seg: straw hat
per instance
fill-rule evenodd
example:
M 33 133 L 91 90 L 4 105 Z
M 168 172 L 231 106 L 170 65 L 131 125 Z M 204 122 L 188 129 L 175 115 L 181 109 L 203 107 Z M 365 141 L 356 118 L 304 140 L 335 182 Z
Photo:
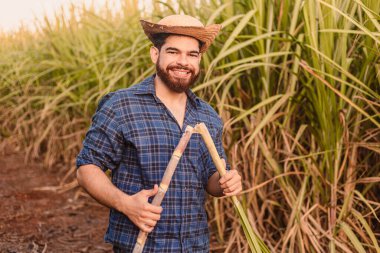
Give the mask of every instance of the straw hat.
M 211 45 L 222 26 L 219 24 L 215 24 L 209 25 L 205 27 L 199 20 L 193 17 L 186 15 L 171 15 L 162 19 L 157 23 L 152 23 L 144 20 L 140 20 L 143 29 L 148 38 L 153 42 L 154 41 L 153 36 L 160 33 L 178 34 L 193 37 L 202 42 L 201 53 L 205 52 L 210 45 Z

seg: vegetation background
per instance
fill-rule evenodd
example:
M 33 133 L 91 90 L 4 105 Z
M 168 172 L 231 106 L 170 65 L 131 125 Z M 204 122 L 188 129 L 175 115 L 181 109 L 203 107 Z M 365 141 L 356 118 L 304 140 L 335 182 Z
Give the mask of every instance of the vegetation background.
M 65 164 L 59 168 L 67 171 L 61 182 L 61 188 L 68 190 L 78 188 L 74 179 L 75 159 L 100 97 L 108 92 L 137 83 L 155 71 L 148 54 L 150 43 L 144 35 L 139 23 L 141 17 L 157 21 L 167 14 L 182 13 L 198 17 L 206 24 L 219 23 L 224 27 L 213 46 L 203 57 L 202 66 L 204 71 L 193 91 L 212 105 L 225 122 L 224 144 L 231 164 L 243 174 L 244 193 L 241 199 L 254 230 L 262 237 L 272 252 L 380 252 L 380 185 L 380 5 L 378 0 L 253 0 L 249 1 L 205 0 L 151 1 L 152 11 L 138 7 L 137 0 L 124 0 L 122 8 L 115 13 L 106 6 L 98 12 L 93 8 L 71 6 L 69 19 L 57 12 L 55 20 L 43 20 L 34 32 L 24 29 L 14 33 L 0 35 L 0 145 L 4 149 L 10 145 L 26 151 L 29 159 L 43 157 L 47 168 L 57 168 L 56 164 Z M 207 204 L 210 221 L 212 252 L 248 252 L 249 249 L 231 201 L 226 198 L 210 199 Z

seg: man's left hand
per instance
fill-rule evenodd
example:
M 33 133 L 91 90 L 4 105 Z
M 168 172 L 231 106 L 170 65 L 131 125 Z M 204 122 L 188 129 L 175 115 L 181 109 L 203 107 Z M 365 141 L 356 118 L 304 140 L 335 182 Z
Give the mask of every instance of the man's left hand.
M 223 194 L 226 196 L 231 196 L 239 194 L 242 190 L 242 186 L 241 177 L 237 170 L 231 169 L 233 170 L 227 171 L 227 172 L 224 176 L 220 178 L 219 182 L 220 186 L 223 190 Z

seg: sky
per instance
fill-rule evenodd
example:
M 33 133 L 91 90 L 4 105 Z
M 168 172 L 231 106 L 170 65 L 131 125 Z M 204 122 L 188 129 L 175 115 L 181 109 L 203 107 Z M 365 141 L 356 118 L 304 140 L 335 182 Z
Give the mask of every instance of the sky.
M 55 12 L 59 11 L 61 6 L 66 8 L 72 3 L 81 6 L 82 2 L 89 6 L 93 2 L 95 8 L 99 8 L 105 5 L 107 1 L 111 6 L 115 7 L 120 6 L 120 1 L 112 0 L 0 0 L 0 31 L 9 32 L 17 30 L 21 23 L 33 30 L 35 18 L 42 19 L 45 15 L 51 19 L 54 15 Z

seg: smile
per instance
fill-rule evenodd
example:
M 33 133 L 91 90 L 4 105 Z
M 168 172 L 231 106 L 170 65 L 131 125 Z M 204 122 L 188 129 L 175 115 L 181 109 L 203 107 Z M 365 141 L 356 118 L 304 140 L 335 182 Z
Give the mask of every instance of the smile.
M 189 76 L 191 72 L 187 70 L 183 69 L 171 69 L 173 70 L 169 70 L 173 73 L 174 73 L 175 76 L 181 77 L 184 78 L 182 77 L 187 77 Z

